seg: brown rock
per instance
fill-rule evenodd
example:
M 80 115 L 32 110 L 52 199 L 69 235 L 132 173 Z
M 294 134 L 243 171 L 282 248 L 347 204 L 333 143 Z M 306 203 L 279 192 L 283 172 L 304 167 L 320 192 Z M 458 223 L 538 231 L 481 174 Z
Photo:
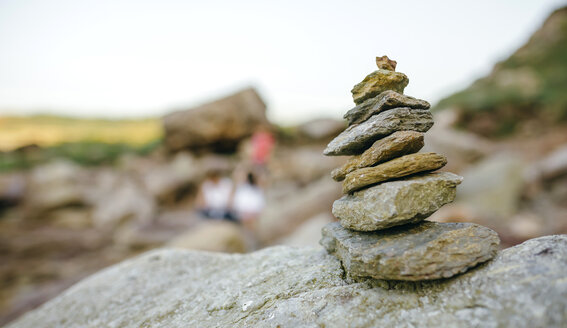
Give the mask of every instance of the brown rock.
M 247 245 L 246 237 L 243 230 L 239 225 L 231 222 L 223 221 L 205 221 L 196 227 L 190 229 L 170 241 L 167 245 L 169 247 L 181 248 L 216 252 L 243 253 L 247 251 Z
M 397 64 L 397 62 L 388 58 L 389 57 L 385 55 L 381 57 L 376 57 L 376 63 L 378 68 L 381 69 L 393 71 L 395 71 Z
M 172 152 L 183 150 L 202 150 L 209 149 L 223 151 L 234 151 L 240 141 L 249 136 L 259 127 L 267 125 L 268 121 L 265 114 L 266 106 L 254 89 L 249 88 L 227 97 L 187 110 L 175 112 L 167 115 L 163 118 L 164 132 L 164 143 L 167 149 Z
M 319 141 L 324 140 L 328 141 L 335 137 L 343 131 L 346 127 L 344 121 L 336 119 L 315 119 L 302 124 L 297 127 L 298 133 L 308 141 Z
M 444 166 L 448 162 L 444 156 L 434 153 L 417 153 L 403 156 L 376 166 L 359 169 L 347 174 L 343 184 L 343 193 L 346 194 L 359 190 L 367 186 L 417 173 L 436 170 Z
M 362 103 L 365 100 L 374 97 L 387 90 L 393 90 L 402 94 L 409 81 L 408 77 L 403 73 L 380 69 L 365 77 L 363 81 L 354 86 L 351 91 L 353 95 L 353 99 L 356 104 Z
M 332 171 L 333 180 L 340 181 L 344 180 L 345 176 L 353 171 L 361 168 L 368 167 L 405 155 L 418 152 L 424 145 L 423 133 L 412 131 L 397 131 L 391 135 L 377 141 L 361 155 L 353 157 L 343 166 Z
M 344 116 L 349 125 L 360 123 L 365 121 L 372 116 L 389 109 L 401 107 L 407 107 L 415 109 L 429 109 L 430 105 L 427 101 L 418 99 L 390 90 L 386 90 L 375 97 L 368 99 L 355 107 L 349 110 Z
M 303 188 L 289 192 L 285 197 L 273 198 L 268 198 L 266 207 L 259 218 L 256 233 L 261 243 L 266 244 L 271 244 L 282 237 L 290 234 L 297 229 L 297 227 L 316 215 L 322 213 L 328 213 L 334 201 L 339 198 L 341 193 L 339 185 L 325 177 L 319 180 L 309 184 Z

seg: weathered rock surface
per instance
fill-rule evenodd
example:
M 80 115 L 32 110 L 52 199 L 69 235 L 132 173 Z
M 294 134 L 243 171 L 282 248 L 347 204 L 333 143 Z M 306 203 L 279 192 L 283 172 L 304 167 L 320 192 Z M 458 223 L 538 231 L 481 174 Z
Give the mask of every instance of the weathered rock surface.
M 357 169 L 371 166 L 405 155 L 418 152 L 424 145 L 424 141 L 423 134 L 415 131 L 398 131 L 388 136 L 377 141 L 368 149 L 358 156 L 352 158 L 343 166 L 332 171 L 332 178 L 337 181 L 342 181 L 347 174 Z
M 23 199 L 29 212 L 33 212 L 36 216 L 40 216 L 50 210 L 67 206 L 86 205 L 83 187 L 82 189 L 80 182 L 83 170 L 76 164 L 66 161 L 59 160 L 35 167 L 29 176 L 27 189 Z
M 532 170 L 536 171 L 538 176 L 545 180 L 549 181 L 567 175 L 567 145 L 560 147 L 544 158 L 538 162 Z
M 339 219 L 342 226 L 349 229 L 360 231 L 373 231 L 408 223 L 413 223 L 421 221 L 436 211 L 442 206 L 453 201 L 456 193 L 456 186 L 461 183 L 463 177 L 447 172 L 437 172 L 417 176 L 404 180 L 388 182 L 356 192 L 350 195 L 346 195 L 333 203 L 333 214 Z
M 431 171 L 438 169 L 444 166 L 448 162 L 444 156 L 434 153 L 419 153 L 415 154 L 411 154 L 396 158 L 387 162 L 378 165 L 373 167 L 362 168 L 347 174 L 343 183 L 343 194 L 350 193 L 370 185 L 422 172 Z
M 298 126 L 297 130 L 299 134 L 309 140 L 313 141 L 324 140 L 328 141 L 338 135 L 345 127 L 344 121 L 335 119 L 324 118 L 322 119 L 315 119 L 304 123 Z
M 239 142 L 253 133 L 257 127 L 268 123 L 265 113 L 266 106 L 255 90 L 250 88 L 213 102 L 188 110 L 175 112 L 167 115 L 163 118 L 163 123 L 165 132 L 164 141 L 165 146 L 171 151 L 177 151 L 185 149 L 196 150 L 207 148 L 222 150 L 234 150 Z
M 458 192 L 456 201 L 466 205 L 474 210 L 475 216 L 495 219 L 506 220 L 512 217 L 518 210 L 521 204 L 521 195 L 525 188 L 525 162 L 520 157 L 505 153 L 499 153 L 484 159 L 476 165 L 462 172 L 465 179 Z
M 322 229 L 323 236 L 320 242 L 328 252 L 338 257 L 342 262 L 348 274 L 354 277 L 370 277 L 389 280 L 408 280 L 412 281 L 448 278 L 462 272 L 494 257 L 498 251 L 499 239 L 497 233 L 486 227 L 471 223 L 448 223 L 424 222 L 414 225 L 409 225 L 373 232 L 355 232 L 341 226 L 337 221 L 329 224 Z
M 172 247 L 207 251 L 216 252 L 239 253 L 243 253 L 248 250 L 245 236 L 243 230 L 238 224 L 230 222 L 224 221 L 206 220 L 195 227 L 190 229 L 168 242 L 167 246 Z
M 383 69 L 388 70 L 395 71 L 397 64 L 397 62 L 388 58 L 388 56 L 384 55 L 386 56 L 376 57 L 376 64 L 379 69 Z
M 323 177 L 305 187 L 289 193 L 285 197 L 277 199 L 268 198 L 267 203 L 272 204 L 264 210 L 259 218 L 256 233 L 261 242 L 265 244 L 269 244 L 285 236 L 290 234 L 299 226 L 314 216 L 321 213 L 328 213 L 334 200 L 338 198 L 341 194 L 339 185 L 327 177 Z
M 290 235 L 280 240 L 275 244 L 280 245 L 284 245 L 296 247 L 314 247 L 319 248 L 323 247 L 318 242 L 321 236 L 321 229 L 327 224 L 331 222 L 335 222 L 336 220 L 330 212 L 323 212 L 309 219 L 301 225 Z
M 110 170 L 106 170 L 99 173 L 96 180 L 88 194 L 89 201 L 93 206 L 93 212 L 92 217 L 94 226 L 100 229 L 105 229 L 112 230 L 128 222 L 149 223 L 154 220 L 157 210 L 157 205 L 155 200 L 138 179 Z
M 269 166 L 270 170 L 270 181 L 284 181 L 305 186 L 310 184 L 323 177 L 328 178 L 329 172 L 335 168 L 344 164 L 346 158 L 334 156 L 336 157 L 323 156 L 322 151 L 325 145 L 291 145 L 289 146 L 280 144 L 274 152 Z M 279 191 L 279 188 L 273 188 Z
M 404 107 L 389 110 L 373 116 L 360 124 L 350 126 L 328 144 L 323 154 L 330 156 L 351 155 L 358 155 L 368 148 L 377 140 L 398 131 L 408 130 L 420 132 L 425 132 L 433 126 L 433 117 L 429 110 L 413 109 Z
M 356 124 L 365 121 L 370 117 L 386 110 L 399 107 L 407 107 L 417 109 L 429 109 L 430 105 L 427 101 L 418 99 L 390 90 L 386 90 L 375 97 L 366 100 L 348 111 L 344 116 L 349 125 Z
M 404 88 L 408 85 L 409 81 L 408 77 L 403 73 L 382 69 L 378 69 L 365 77 L 363 81 L 355 85 L 351 91 L 352 93 L 354 102 L 358 104 L 369 98 L 371 98 L 387 90 L 393 90 L 403 94 Z
M 563 327 L 567 319 L 567 235 L 538 238 L 500 252 L 493 261 L 452 279 L 417 283 L 371 280 L 352 282 L 343 279 L 343 273 L 339 260 L 323 251 L 307 248 L 274 247 L 246 255 L 232 255 L 180 250 L 156 250 L 104 270 L 74 286 L 58 297 L 13 323 L 9 328 L 66 327 L 275 327 L 312 327 L 317 326 L 340 327 Z

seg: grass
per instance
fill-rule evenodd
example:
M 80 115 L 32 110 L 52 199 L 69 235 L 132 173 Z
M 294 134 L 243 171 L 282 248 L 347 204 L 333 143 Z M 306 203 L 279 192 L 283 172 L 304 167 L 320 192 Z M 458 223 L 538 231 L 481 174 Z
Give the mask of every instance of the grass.
M 160 138 L 163 134 L 160 120 L 153 118 L 149 119 L 129 120 L 83 119 L 43 115 L 25 117 L 0 117 L 0 151 L 10 151 L 28 145 L 36 145 L 42 147 L 52 146 L 65 143 L 83 142 L 112 143 L 123 143 L 128 145 L 139 146 Z
M 35 165 L 49 161 L 56 158 L 64 158 L 83 165 L 97 165 L 114 163 L 118 158 L 127 153 L 146 155 L 161 144 L 163 132 L 159 119 L 121 120 L 86 119 L 40 115 L 26 117 L 0 117 L 0 171 L 8 171 L 31 168 Z

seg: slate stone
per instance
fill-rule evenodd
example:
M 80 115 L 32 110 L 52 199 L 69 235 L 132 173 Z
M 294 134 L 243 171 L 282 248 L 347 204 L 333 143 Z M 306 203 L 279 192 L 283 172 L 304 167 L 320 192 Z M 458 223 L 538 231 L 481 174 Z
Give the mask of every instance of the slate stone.
M 496 255 L 500 241 L 496 232 L 486 227 L 471 223 L 450 223 L 422 222 L 415 225 L 398 226 L 390 229 L 372 232 L 357 232 L 344 228 L 336 221 L 325 226 L 322 230 L 323 236 L 320 243 L 329 253 L 338 257 L 349 275 L 356 277 L 372 277 L 377 279 L 394 280 L 407 280 L 414 281 L 447 278 L 466 271 L 480 263 L 490 260 Z
M 362 153 L 376 141 L 398 131 L 408 130 L 420 132 L 427 132 L 433 125 L 433 117 L 429 110 L 414 109 L 403 107 L 389 110 L 378 114 L 359 124 L 349 126 L 349 127 L 329 143 L 324 151 L 324 155 L 330 156 L 353 155 L 358 155 Z
M 404 95 L 392 90 L 388 90 L 381 93 L 377 96 L 366 100 L 348 111 L 344 116 L 349 125 L 360 123 L 366 120 L 370 117 L 386 110 L 399 107 L 407 107 L 417 109 L 429 109 L 430 105 L 427 101 L 418 99 L 405 95 Z
M 404 88 L 408 85 L 409 81 L 408 77 L 403 73 L 382 69 L 378 69 L 365 77 L 363 81 L 355 85 L 351 91 L 352 93 L 354 102 L 358 104 L 369 98 L 374 97 L 386 90 L 393 90 L 403 94 Z
M 400 178 L 406 176 L 423 172 L 436 170 L 444 166 L 447 162 L 445 157 L 435 153 L 432 152 L 428 153 L 421 153 L 405 155 L 373 167 L 362 168 L 347 174 L 343 183 L 343 193 L 345 194 L 354 192 L 367 186 L 394 179 Z
M 385 229 L 394 226 L 422 221 L 436 211 L 442 206 L 453 201 L 456 193 L 456 186 L 461 183 L 463 177 L 447 172 L 438 172 L 419 175 L 403 180 L 387 182 L 346 195 L 333 203 L 332 214 L 339 219 L 342 226 L 349 229 L 359 231 L 372 231 Z
M 412 131 L 398 131 L 386 137 L 377 141 L 363 153 L 348 160 L 343 166 L 332 171 L 332 178 L 337 181 L 342 181 L 348 173 L 360 168 L 369 167 L 401 156 L 417 152 L 424 146 L 424 142 L 423 133 Z

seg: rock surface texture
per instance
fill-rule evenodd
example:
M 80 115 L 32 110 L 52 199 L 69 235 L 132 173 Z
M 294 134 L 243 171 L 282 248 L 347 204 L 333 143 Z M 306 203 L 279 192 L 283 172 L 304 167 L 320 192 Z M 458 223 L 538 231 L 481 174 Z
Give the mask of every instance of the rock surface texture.
M 448 162 L 444 156 L 433 153 L 418 153 L 403 156 L 389 161 L 373 167 L 362 168 L 347 174 L 343 183 L 343 194 L 351 193 L 364 187 L 385 181 L 403 177 L 422 172 L 435 170 L 444 166 Z
M 456 187 L 463 179 L 451 173 L 424 173 L 439 169 L 448 163 L 445 157 L 435 153 L 417 153 L 424 145 L 424 134 L 433 124 L 433 118 L 428 109 L 430 103 L 401 94 L 408 82 L 407 77 L 397 84 L 392 83 L 397 63 L 384 56 L 375 58 L 379 70 L 369 75 L 352 90 L 353 100 L 358 105 L 344 115 L 349 127 L 330 142 L 324 152 L 325 155 L 358 155 L 331 173 L 334 180 L 342 181 L 342 192 L 346 195 L 334 202 L 332 212 L 339 219 L 339 223 L 329 223 L 323 230 L 323 237 L 320 242 L 329 252 L 340 259 L 348 275 L 354 277 L 370 277 L 387 280 L 406 280 L 415 281 L 448 278 L 452 277 L 491 259 L 496 255 L 499 244 L 499 236 L 489 228 L 471 224 L 421 222 L 444 205 L 453 201 L 456 193 Z
M 321 243 L 329 253 L 336 255 L 344 265 L 346 270 L 351 276 L 368 277 L 390 280 L 426 280 L 446 278 L 465 271 L 469 268 L 493 258 L 498 250 L 499 238 L 493 230 L 473 223 L 447 223 L 425 222 L 409 226 L 399 226 L 395 228 L 369 233 L 361 233 L 344 228 L 336 221 L 324 227 Z
M 334 180 L 338 181 L 342 181 L 347 174 L 357 169 L 372 166 L 400 156 L 417 152 L 424 146 L 423 134 L 415 131 L 398 131 L 385 138 L 378 140 L 369 148 L 360 155 L 352 158 L 340 168 L 335 169 L 331 174 Z
M 373 231 L 383 229 L 402 224 L 420 222 L 436 211 L 442 206 L 453 201 L 456 193 L 456 187 L 463 180 L 460 176 L 447 172 L 421 174 L 405 180 L 394 181 L 377 185 L 342 197 L 334 202 L 332 211 L 334 216 L 340 220 L 341 225 L 349 229 L 360 231 Z
M 347 278 L 339 260 L 323 251 L 310 248 L 275 247 L 244 255 L 232 255 L 182 250 L 157 250 L 106 269 L 82 281 L 54 299 L 9 325 L 10 328 L 69 327 L 362 327 L 564 327 L 567 317 L 567 235 L 540 237 L 500 252 L 493 261 L 452 279 L 420 282 L 406 282 L 360 279 L 356 282 Z
M 338 136 L 330 142 L 324 152 L 325 155 L 330 155 L 334 156 L 343 155 L 357 155 L 362 153 L 377 140 L 387 136 L 397 131 L 410 130 L 412 131 L 425 132 L 433 126 L 433 118 L 431 113 L 427 110 L 412 109 L 405 107 L 389 110 L 373 116 L 361 123 L 350 126 Z
M 371 116 L 392 108 L 407 107 L 417 109 L 429 109 L 430 105 L 428 102 L 395 92 L 396 91 L 387 90 L 375 97 L 368 99 L 350 110 L 343 116 L 347 121 L 349 125 L 356 124 L 365 121 Z
M 391 90 L 402 93 L 409 82 L 409 80 L 405 74 L 393 71 L 383 69 L 379 69 L 366 76 L 364 80 L 353 87 L 352 91 L 354 103 L 358 104 L 369 98 L 375 97 L 384 91 Z

